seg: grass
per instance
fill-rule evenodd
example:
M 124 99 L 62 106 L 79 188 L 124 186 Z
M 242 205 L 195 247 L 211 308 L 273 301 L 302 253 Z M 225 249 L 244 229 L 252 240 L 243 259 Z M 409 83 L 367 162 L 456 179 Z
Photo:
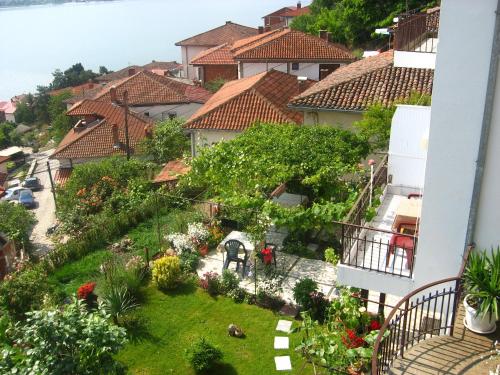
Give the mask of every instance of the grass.
M 300 339 L 298 334 L 291 334 L 290 350 L 273 350 L 274 337 L 281 334 L 275 331 L 275 326 L 281 317 L 270 311 L 252 305 L 234 303 L 231 299 L 224 297 L 213 298 L 192 284 L 188 283 L 169 293 L 162 293 L 152 286 L 146 288 L 146 303 L 136 311 L 135 316 L 142 324 L 136 331 L 132 330 L 129 344 L 116 356 L 128 369 L 128 373 L 153 375 L 158 374 L 195 374 L 184 357 L 184 350 L 198 337 L 203 336 L 223 351 L 224 357 L 221 365 L 214 369 L 210 374 L 225 374 L 254 375 L 280 373 L 275 370 L 274 355 L 291 355 L 293 374 L 309 374 L 313 372 L 300 371 L 304 361 L 293 349 Z M 241 339 L 231 337 L 226 333 L 230 323 L 238 325 L 244 330 L 246 337 Z
M 293 349 L 301 338 L 296 334 L 291 335 L 290 350 L 273 350 L 274 337 L 281 334 L 275 331 L 276 324 L 281 317 L 269 310 L 246 304 L 237 304 L 227 297 L 212 298 L 192 282 L 187 282 L 171 293 L 160 292 L 152 285 L 145 287 L 145 301 L 133 314 L 133 318 L 125 321 L 130 341 L 117 357 L 128 369 L 129 374 L 195 374 L 184 357 L 184 351 L 194 339 L 202 335 L 221 348 L 224 354 L 223 363 L 210 374 L 239 375 L 275 374 L 274 355 L 290 355 L 292 360 L 293 374 L 309 375 L 313 372 L 308 368 L 302 370 L 303 360 Z M 200 214 L 193 210 L 184 211 L 175 209 L 162 212 L 158 219 L 154 217 L 141 223 L 135 228 L 129 231 L 128 236 L 134 241 L 134 254 L 144 254 L 144 248 L 149 247 L 151 256 L 160 249 L 157 229 L 159 220 L 161 237 L 169 233 L 186 230 L 187 223 L 200 219 Z M 108 249 L 102 248 L 95 251 L 79 260 L 65 265 L 49 276 L 50 282 L 60 291 L 67 295 L 73 295 L 79 286 L 85 282 L 98 280 L 100 265 L 113 255 Z M 226 329 L 232 322 L 245 330 L 246 338 L 240 339 L 229 337 Z

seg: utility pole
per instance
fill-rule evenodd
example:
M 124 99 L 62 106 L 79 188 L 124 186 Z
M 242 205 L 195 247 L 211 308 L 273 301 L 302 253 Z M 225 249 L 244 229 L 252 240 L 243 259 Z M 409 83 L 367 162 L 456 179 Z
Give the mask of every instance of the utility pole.
M 53 196 L 55 206 L 57 207 L 56 196 L 55 188 L 51 172 L 50 164 L 48 160 L 47 163 L 47 168 L 50 182 L 51 186 L 51 189 Z
M 124 115 L 125 125 L 125 129 L 126 149 L 126 154 L 127 160 L 130 160 L 130 144 L 129 140 L 128 123 L 128 92 L 126 89 L 123 94 L 124 111 L 125 111 Z

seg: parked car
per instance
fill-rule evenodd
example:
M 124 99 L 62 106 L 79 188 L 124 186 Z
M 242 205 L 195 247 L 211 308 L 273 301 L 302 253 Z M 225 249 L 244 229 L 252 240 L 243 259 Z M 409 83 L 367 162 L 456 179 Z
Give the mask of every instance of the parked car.
M 35 202 L 34 197 L 32 191 L 28 189 L 25 189 L 20 192 L 19 199 L 19 203 L 26 207 L 27 208 L 34 208 L 35 206 Z
M 37 191 L 42 189 L 43 188 L 38 177 L 27 177 L 23 182 L 21 186 L 29 189 L 32 191 Z
M 20 193 L 24 190 L 30 190 L 22 187 L 14 187 L 6 190 L 6 194 L 2 199 L 2 200 L 9 201 L 18 201 L 20 196 Z
M 15 179 L 7 182 L 7 188 L 9 189 L 22 186 L 21 185 L 21 181 L 19 179 Z

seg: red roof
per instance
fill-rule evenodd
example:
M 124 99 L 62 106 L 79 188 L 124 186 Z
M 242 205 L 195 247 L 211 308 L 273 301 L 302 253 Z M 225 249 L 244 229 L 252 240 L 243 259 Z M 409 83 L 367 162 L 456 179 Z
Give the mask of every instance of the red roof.
M 7 114 L 14 114 L 15 110 L 16 110 L 16 105 L 14 102 L 10 101 L 0 101 L 0 112 L 3 112 Z
M 55 182 L 59 185 L 63 186 L 67 181 L 71 175 L 73 169 L 71 168 L 61 168 L 57 170 L 55 174 Z
M 284 7 L 267 15 L 261 18 L 270 17 L 296 17 L 301 15 L 310 13 L 310 9 L 309 6 L 302 7 L 302 5 L 300 8 L 296 6 L 287 6 L 289 7 Z
M 231 46 L 227 44 L 222 44 L 222 45 L 211 48 L 201 52 L 194 58 L 191 60 L 190 64 L 195 65 L 237 65 L 237 62 L 235 61 L 231 52 Z
M 391 105 L 394 101 L 408 98 L 414 92 L 428 94 L 432 93 L 434 69 L 394 67 L 393 62 L 393 50 L 370 57 L 339 68 L 324 79 L 293 99 L 290 104 L 292 107 L 326 109 L 331 110 L 342 110 L 363 111 L 370 105 L 374 103 L 381 103 L 385 105 Z
M 355 60 L 355 56 L 345 47 L 325 40 L 315 36 L 287 28 L 282 28 L 238 41 L 233 44 L 231 51 L 236 60 L 250 61 L 254 60 L 263 61 L 283 60 L 294 61 L 306 61 L 310 62 L 325 61 L 335 61 L 350 62 Z
M 4 188 L 3 187 L 7 181 L 8 179 L 8 174 L 3 172 L 0 172 L 0 188 Z M 2 189 L 2 190 L 6 191 L 3 189 Z
M 101 101 L 111 101 L 110 89 L 115 86 L 118 99 L 122 98 L 124 91 L 128 91 L 128 101 L 131 106 L 172 104 L 183 103 L 205 103 L 212 94 L 212 93 L 201 87 L 181 82 L 172 78 L 158 75 L 148 71 L 142 71 L 130 77 L 117 81 L 112 82 L 104 87 L 104 89 L 93 99 Z
M 288 100 L 310 86 L 313 81 L 298 81 L 298 77 L 274 70 L 270 70 L 250 77 L 228 82 L 220 90 L 216 92 L 210 100 L 194 114 L 184 126 L 190 129 L 206 129 L 240 131 L 244 130 L 257 121 L 280 123 L 293 123 L 300 124 L 303 120 L 302 114 L 286 107 Z
M 160 173 L 156 176 L 153 182 L 160 183 L 174 181 L 178 180 L 179 176 L 187 174 L 192 168 L 186 164 L 183 160 L 172 160 L 167 163 L 163 168 Z
M 10 157 L 11 156 L 0 156 L 0 164 L 2 164 L 8 161 L 9 161 Z
M 175 43 L 176 46 L 206 46 L 211 47 L 220 45 L 226 43 L 232 43 L 237 40 L 257 34 L 258 30 L 255 28 L 245 26 L 234 23 L 228 20 L 224 25 L 221 26 Z
M 125 137 L 125 132 L 124 109 L 110 102 L 89 100 L 87 99 L 73 106 L 67 113 L 67 115 L 80 117 L 87 116 L 91 116 L 97 119 L 87 124 L 79 123 L 69 131 L 51 156 L 51 158 L 61 159 L 88 158 L 101 157 L 126 154 L 125 146 L 126 142 Z M 128 122 L 130 147 L 132 153 L 137 153 L 137 147 L 141 140 L 145 138 L 148 127 L 152 126 L 152 120 L 139 115 L 129 110 Z M 117 125 L 119 143 L 119 147 L 115 147 L 112 126 Z
M 158 61 L 152 61 L 152 62 L 142 66 L 136 65 L 129 66 L 114 72 L 108 73 L 100 76 L 96 78 L 97 81 L 105 83 L 129 77 L 132 70 L 135 73 L 146 70 L 148 71 L 162 73 L 167 72 L 179 70 L 182 68 L 182 64 L 180 64 L 175 61 L 166 62 Z
M 103 87 L 99 84 L 91 82 L 88 82 L 83 84 L 75 86 L 49 91 L 49 95 L 51 96 L 55 96 L 65 92 L 68 92 L 74 95 L 78 95 L 83 94 L 88 91 L 91 90 L 95 90 L 96 88 Z

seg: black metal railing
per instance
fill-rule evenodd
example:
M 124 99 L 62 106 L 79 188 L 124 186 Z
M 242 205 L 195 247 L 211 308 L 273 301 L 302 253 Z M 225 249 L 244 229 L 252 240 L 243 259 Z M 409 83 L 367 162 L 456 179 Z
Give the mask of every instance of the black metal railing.
M 418 237 L 414 235 L 398 233 L 385 230 L 345 223 L 341 223 L 341 239 L 342 251 L 341 264 L 347 265 L 357 268 L 393 275 L 410 278 L 413 276 L 413 266 L 415 262 L 415 256 L 417 247 Z
M 400 15 L 398 23 L 394 30 L 394 49 L 400 51 L 423 52 L 435 52 L 436 48 L 436 39 L 438 35 L 440 11 L 439 9 L 432 12 L 418 12 Z

